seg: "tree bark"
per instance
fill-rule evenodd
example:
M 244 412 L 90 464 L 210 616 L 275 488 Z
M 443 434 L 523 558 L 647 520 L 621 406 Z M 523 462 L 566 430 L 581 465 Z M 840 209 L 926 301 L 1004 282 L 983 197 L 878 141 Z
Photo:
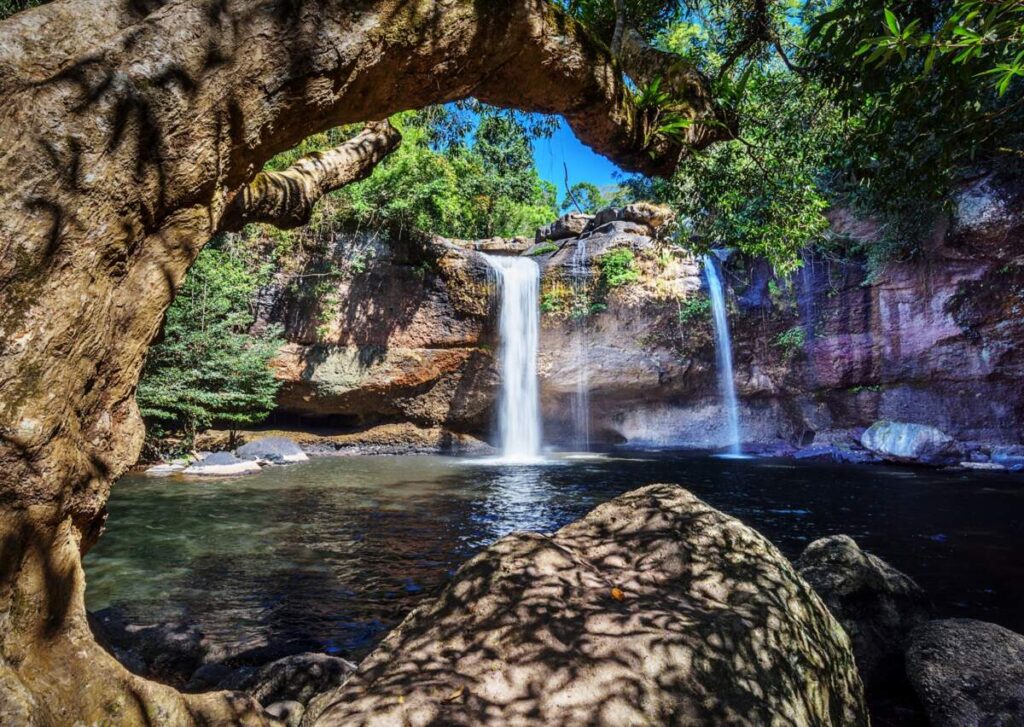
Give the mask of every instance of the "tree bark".
M 81 557 L 101 533 L 110 483 L 137 459 L 144 431 L 133 396 L 145 353 L 187 268 L 213 233 L 251 219 L 300 220 L 315 194 L 366 169 L 340 149 L 281 173 L 257 176 L 267 159 L 313 134 L 341 124 L 384 119 L 398 111 L 472 96 L 496 105 L 564 115 L 581 140 L 628 170 L 669 174 L 688 144 L 647 136 L 619 67 L 603 45 L 553 5 L 538 0 L 171 0 L 58 0 L 0 23 L 0 269 L 0 724 L 263 722 L 258 704 L 234 694 L 186 695 L 131 675 L 94 643 L 85 618 Z M 721 115 L 706 92 L 693 91 L 688 111 L 700 119 Z M 295 186 L 303 190 L 303 204 L 284 203 L 280 193 Z M 701 147 L 715 135 L 696 130 L 687 143 Z
M 388 121 L 372 123 L 354 138 L 328 151 L 309 155 L 281 172 L 260 172 L 252 182 L 244 187 L 228 202 L 218 228 L 222 232 L 238 231 L 249 223 L 265 223 L 284 229 L 299 227 L 307 223 L 315 205 L 325 194 L 368 177 L 379 162 L 398 147 L 402 136 Z

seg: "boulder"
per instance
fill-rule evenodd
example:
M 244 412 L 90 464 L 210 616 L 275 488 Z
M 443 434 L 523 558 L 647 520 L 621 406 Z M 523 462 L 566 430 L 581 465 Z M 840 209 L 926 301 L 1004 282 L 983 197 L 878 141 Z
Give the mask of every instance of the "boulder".
M 906 659 L 907 676 L 926 710 L 930 727 L 1018 727 L 1024 724 L 1024 636 L 992 623 L 966 619 L 951 619 L 930 622 L 914 631 Z
M 148 467 L 144 472 L 145 476 L 164 477 L 183 472 L 187 465 L 182 463 L 161 463 Z
M 183 686 L 202 663 L 207 655 L 208 647 L 205 636 L 196 624 L 186 621 L 174 621 L 151 624 L 140 624 L 128 623 L 121 612 L 113 608 L 105 608 L 90 614 L 90 625 L 99 643 L 118 660 L 133 672 L 178 686 Z
M 237 476 L 261 472 L 261 466 L 254 461 L 244 461 L 229 452 L 218 452 L 207 455 L 180 472 L 184 475 L 207 477 Z
M 294 701 L 280 701 L 267 706 L 264 710 L 276 719 L 283 723 L 288 727 L 299 727 L 305 710 L 304 704 Z
M 330 725 L 441 724 L 449 725 L 728 724 L 736 726 L 826 724 L 855 727 L 869 723 L 848 636 L 786 559 L 763 536 L 676 486 L 652 485 L 621 495 L 552 535 L 519 532 L 506 536 L 462 566 L 438 597 L 418 607 L 364 661 L 345 685 L 310 702 L 303 724 Z
M 886 679 L 901 672 L 903 655 L 907 637 L 914 628 L 926 622 L 931 614 L 927 595 L 913 580 L 881 559 L 862 550 L 853 539 L 845 535 L 836 535 L 817 540 L 808 545 L 795 564 L 801 576 L 811 585 L 849 634 L 861 676 L 868 685 L 878 679 Z
M 886 421 L 878 421 L 871 425 L 863 434 L 860 441 L 865 448 L 890 461 L 939 465 L 944 464 L 954 464 L 960 461 L 960 448 L 954 439 L 935 427 L 920 424 Z
M 240 669 L 217 685 L 219 689 L 248 692 L 262 704 L 267 705 L 280 702 L 296 702 L 304 706 L 316 695 L 338 687 L 356 669 L 356 665 L 342 658 L 316 653 L 305 653 L 285 657 L 264 665 L 258 669 L 248 668 Z
M 1002 466 L 1007 469 L 1024 468 L 1024 445 L 1005 445 L 993 447 L 991 454 L 991 461 Z
M 235 455 L 241 460 L 265 461 L 275 464 L 283 464 L 307 461 L 308 457 L 295 441 L 284 437 L 271 436 L 257 439 L 247 443 L 236 450 Z
M 539 228 L 536 233 L 535 242 L 554 241 L 562 240 L 579 236 L 587 227 L 593 216 L 579 213 L 570 213 L 550 223 Z
M 650 235 L 673 219 L 675 215 L 669 207 L 646 202 L 632 203 L 622 208 L 610 207 L 598 212 L 586 227 L 586 231 L 594 231 L 614 221 L 621 221 L 642 226 L 645 230 L 645 234 Z

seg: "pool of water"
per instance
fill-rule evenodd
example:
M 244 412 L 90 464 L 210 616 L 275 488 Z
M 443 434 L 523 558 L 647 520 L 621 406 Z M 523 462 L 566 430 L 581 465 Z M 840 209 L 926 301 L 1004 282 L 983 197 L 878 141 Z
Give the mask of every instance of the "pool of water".
M 757 528 L 793 558 L 813 539 L 842 532 L 913 577 L 931 594 L 940 616 L 972 616 L 1024 632 L 1024 476 L 1008 474 L 825 464 L 765 459 L 722 459 L 693 453 L 631 452 L 592 457 L 563 456 L 546 465 L 512 466 L 445 457 L 379 457 L 325 458 L 287 467 L 270 468 L 250 478 L 206 482 L 126 476 L 113 487 L 106 533 L 86 558 L 87 604 L 91 611 L 114 604 L 138 622 L 184 618 L 195 621 L 213 643 L 234 653 L 254 648 L 319 649 L 359 660 L 419 601 L 436 591 L 469 556 L 513 530 L 552 531 L 626 490 L 654 482 L 678 482 L 718 508 Z

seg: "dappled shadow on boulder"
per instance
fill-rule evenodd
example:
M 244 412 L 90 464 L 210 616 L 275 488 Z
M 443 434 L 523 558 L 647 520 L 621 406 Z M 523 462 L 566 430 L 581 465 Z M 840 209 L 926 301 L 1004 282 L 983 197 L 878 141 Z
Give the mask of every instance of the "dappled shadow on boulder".
M 332 725 L 413 724 L 491 725 L 690 724 L 783 725 L 833 724 L 854 727 L 867 724 L 862 689 L 846 634 L 781 554 L 760 535 L 676 486 L 654 485 L 618 497 L 551 536 L 521 532 L 502 539 L 463 566 L 437 599 L 416 609 L 365 661 L 346 685 L 313 701 L 302 724 Z

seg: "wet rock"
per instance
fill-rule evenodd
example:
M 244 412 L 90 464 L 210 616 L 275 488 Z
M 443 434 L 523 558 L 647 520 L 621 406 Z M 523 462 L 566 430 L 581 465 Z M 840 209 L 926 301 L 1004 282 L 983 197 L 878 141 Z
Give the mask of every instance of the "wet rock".
M 145 470 L 144 474 L 148 476 L 160 477 L 164 477 L 180 473 L 188 466 L 182 463 L 160 463 L 149 467 Z
M 107 608 L 91 614 L 90 624 L 100 644 L 131 671 L 177 686 L 183 686 L 205 659 L 208 649 L 204 634 L 196 625 L 187 621 L 176 621 L 153 624 L 136 624 L 127 622 L 119 609 Z
M 193 672 L 184 688 L 186 692 L 195 693 L 212 690 L 223 681 L 231 676 L 235 670 L 221 662 L 202 664 Z
M 698 724 L 775 725 L 783 714 L 787 724 L 868 725 L 861 686 L 847 635 L 777 549 L 756 532 L 676 486 L 652 485 L 620 496 L 554 534 L 518 533 L 506 536 L 461 567 L 442 594 L 413 611 L 360 666 L 346 684 L 310 703 L 305 722 L 320 725 L 421 724 L 469 725 L 656 724 Z
M 570 213 L 538 229 L 535 238 L 535 243 L 541 243 L 545 241 L 557 241 L 579 236 L 587 227 L 593 216 L 579 213 Z
M 954 439 L 935 427 L 919 424 L 888 421 L 877 421 L 862 434 L 860 442 L 865 448 L 890 461 L 910 463 L 919 463 L 936 465 L 957 463 L 960 459 L 960 448 Z
M 992 449 L 991 456 L 991 461 L 1008 469 L 1012 469 L 1018 467 L 1024 467 L 1024 445 L 1012 445 L 1008 446 L 997 446 Z
M 295 701 L 282 701 L 271 704 L 264 708 L 266 712 L 285 724 L 288 727 L 298 727 L 301 723 L 305 708 L 303 704 Z
M 862 550 L 853 539 L 845 535 L 836 535 L 817 540 L 808 545 L 795 564 L 802 577 L 811 585 L 849 634 L 861 676 L 867 684 L 901 674 L 903 653 L 907 637 L 914 628 L 928 620 L 930 609 L 926 594 L 913 580 L 881 559 Z
M 1007 468 L 1000 464 L 992 462 L 962 461 L 959 466 L 966 469 L 985 471 L 1005 471 Z
M 254 461 L 244 461 L 229 452 L 217 452 L 206 456 L 180 472 L 184 475 L 203 477 L 217 477 L 247 475 L 261 472 L 261 467 Z
M 305 705 L 316 695 L 338 687 L 355 670 L 356 665 L 342 658 L 316 653 L 306 653 L 284 657 L 258 668 L 240 669 L 217 685 L 219 689 L 223 689 L 248 692 L 262 704 L 266 705 L 278 702 L 296 702 Z
M 271 436 L 253 440 L 238 448 L 235 453 L 240 460 L 260 460 L 276 464 L 284 464 L 307 461 L 308 457 L 295 441 L 284 437 Z
M 1024 724 L 1024 636 L 995 624 L 967 619 L 950 619 L 930 622 L 915 631 L 907 655 L 906 671 L 916 693 L 925 707 L 931 727 L 1018 727 Z

